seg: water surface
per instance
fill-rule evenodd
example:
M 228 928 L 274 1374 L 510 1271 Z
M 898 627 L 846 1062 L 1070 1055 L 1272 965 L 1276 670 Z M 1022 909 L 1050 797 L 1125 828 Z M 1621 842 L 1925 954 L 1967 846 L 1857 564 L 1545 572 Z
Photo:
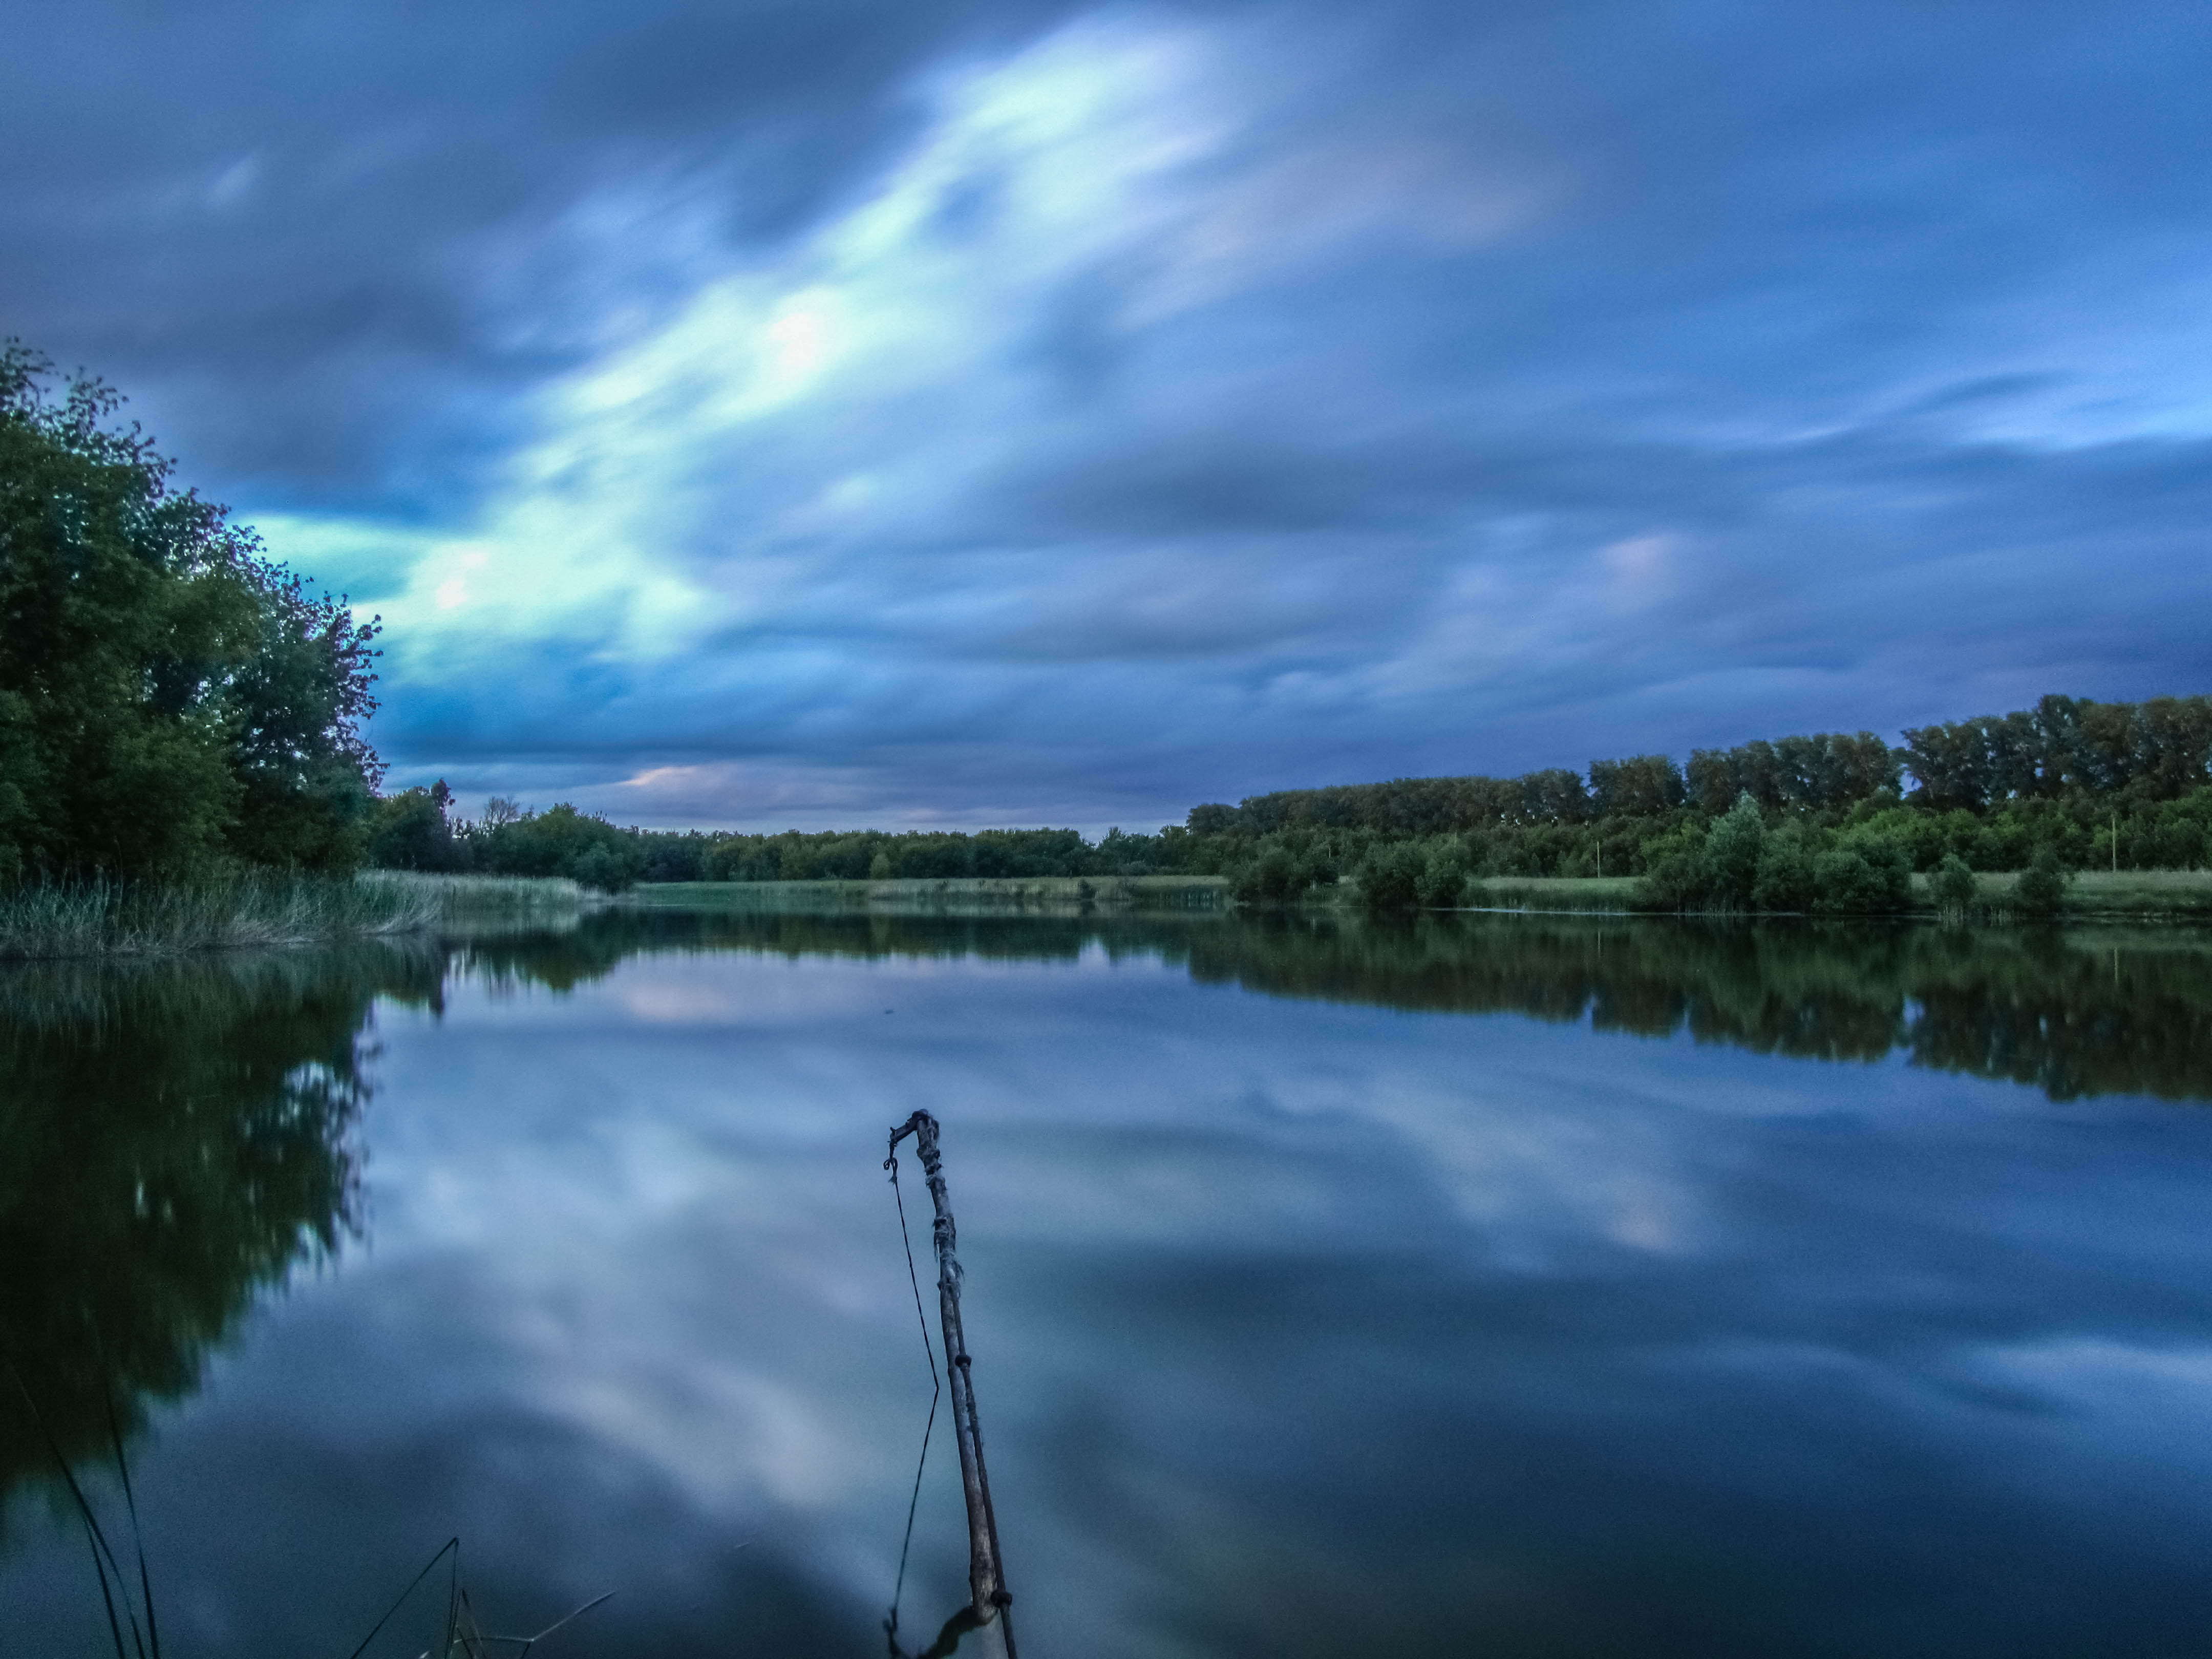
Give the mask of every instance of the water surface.
M 558 937 L 0 975 L 0 1341 L 24 1384 L 0 1403 L 0 1651 L 99 1653 L 109 1641 L 84 1540 L 54 1500 L 49 1444 L 94 1468 L 112 1403 L 126 1434 L 167 1653 L 348 1654 L 437 1545 L 458 1533 L 472 1600 L 492 1626 L 527 1632 L 605 1589 L 617 1592 L 544 1653 L 878 1653 L 928 1388 L 881 1151 L 886 1127 L 922 1106 L 942 1119 L 997 1505 L 1026 1655 L 2198 1653 L 2212 1622 L 2203 1564 L 2212 1544 L 2212 947 L 2192 933 L 1982 933 L 1469 917 L 1391 927 L 1314 919 L 603 917 Z M 904 1630 L 922 1637 L 963 1597 L 964 1540 L 950 1441 L 939 1440 L 922 1493 Z M 371 1652 L 419 1654 L 443 1608 L 425 1596 Z

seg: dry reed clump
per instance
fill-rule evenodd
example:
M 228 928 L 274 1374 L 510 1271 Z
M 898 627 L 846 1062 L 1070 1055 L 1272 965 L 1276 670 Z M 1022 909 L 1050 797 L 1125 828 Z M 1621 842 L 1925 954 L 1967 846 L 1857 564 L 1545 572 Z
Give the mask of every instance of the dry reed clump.
M 76 883 L 26 883 L 0 896 L 0 959 L 167 956 L 197 951 L 295 946 L 350 937 L 398 934 L 428 930 L 449 921 L 486 918 L 513 919 L 574 912 L 581 904 L 581 891 L 573 882 L 517 878 L 434 877 L 373 872 L 356 878 L 314 877 L 270 872 L 243 872 L 193 882 L 125 883 L 97 879 Z

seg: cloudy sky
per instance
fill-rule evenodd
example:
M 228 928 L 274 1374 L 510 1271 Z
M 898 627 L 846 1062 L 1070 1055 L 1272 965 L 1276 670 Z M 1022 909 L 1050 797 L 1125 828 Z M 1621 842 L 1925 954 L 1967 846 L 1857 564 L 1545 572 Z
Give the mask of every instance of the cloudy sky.
M 2048 689 L 2111 698 L 2212 689 L 2212 16 L 2199 5 L 1587 3 L 1182 5 L 750 3 L 34 3 L 14 12 L 0 76 L 0 330 L 112 380 L 190 477 L 261 529 L 274 552 L 386 620 L 379 743 L 394 780 L 591 805 L 625 822 L 763 827 L 1043 822 L 1152 828 L 1201 799 L 1412 773 L 1499 772 L 1814 729 L 1880 729 L 2021 705 Z

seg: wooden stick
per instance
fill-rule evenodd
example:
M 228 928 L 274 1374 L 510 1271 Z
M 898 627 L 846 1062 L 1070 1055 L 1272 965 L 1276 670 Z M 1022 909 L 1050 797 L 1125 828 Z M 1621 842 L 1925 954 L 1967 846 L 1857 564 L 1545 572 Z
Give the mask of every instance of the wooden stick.
M 941 1329 L 969 1532 L 972 1609 L 977 1624 L 988 1624 L 1010 1605 L 1013 1597 L 1006 1588 L 976 1411 L 961 1315 L 962 1271 L 956 1255 L 957 1235 L 939 1152 L 939 1123 L 927 1110 L 918 1110 L 889 1134 L 890 1152 L 907 1134 L 914 1134 L 934 1209 L 933 1233 L 939 1267 Z M 1010 1656 L 1012 1646 L 1010 1617 L 1003 1633 Z

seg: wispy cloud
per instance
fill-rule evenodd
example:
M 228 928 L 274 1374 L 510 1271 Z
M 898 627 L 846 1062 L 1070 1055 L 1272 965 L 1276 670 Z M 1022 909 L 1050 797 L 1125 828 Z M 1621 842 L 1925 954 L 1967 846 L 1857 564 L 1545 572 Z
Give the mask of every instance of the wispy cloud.
M 2212 378 L 2201 246 L 2212 199 L 2182 160 L 2212 134 L 2174 43 L 2203 33 L 2194 15 L 1768 17 L 1717 30 L 1692 9 L 1600 6 L 1511 15 L 1389 8 L 1357 20 L 1292 6 L 1267 10 L 1003 9 L 949 33 L 828 10 L 789 40 L 671 15 L 652 53 L 557 10 L 501 68 L 465 54 L 400 111 L 349 83 L 318 106 L 271 91 L 256 119 L 185 143 L 170 162 L 110 161 L 101 214 L 24 174 L 15 224 L 46 228 L 5 290 L 129 385 L 138 364 L 155 426 L 266 529 L 273 548 L 387 617 L 386 704 L 376 733 L 403 780 L 431 775 L 669 823 L 1158 822 L 1249 789 L 1407 772 L 1504 769 L 1807 727 L 1886 726 L 2064 690 L 2113 696 L 2202 687 Z M 52 245 L 123 274 L 165 249 L 164 274 L 60 301 Z M 119 108 L 140 83 L 118 68 L 94 93 Z M 562 101 L 588 62 L 597 94 Z

